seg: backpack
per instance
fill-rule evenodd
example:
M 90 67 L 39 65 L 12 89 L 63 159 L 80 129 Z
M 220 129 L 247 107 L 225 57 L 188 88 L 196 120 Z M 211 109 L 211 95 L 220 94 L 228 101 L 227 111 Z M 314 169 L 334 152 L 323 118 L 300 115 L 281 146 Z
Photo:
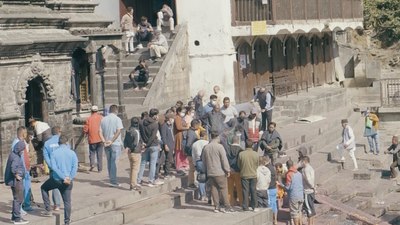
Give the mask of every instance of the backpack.
M 270 93 L 271 98 L 270 107 L 272 107 L 273 106 L 276 99 L 276 98 L 271 91 L 268 91 L 269 95 Z

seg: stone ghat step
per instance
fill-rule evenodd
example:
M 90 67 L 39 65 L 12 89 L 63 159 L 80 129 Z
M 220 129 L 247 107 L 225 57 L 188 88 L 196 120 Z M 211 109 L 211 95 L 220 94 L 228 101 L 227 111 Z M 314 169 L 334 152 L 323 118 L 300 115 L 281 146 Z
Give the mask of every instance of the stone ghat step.
M 186 201 L 192 199 L 193 191 L 181 191 L 177 192 L 173 192 L 156 196 L 137 202 L 133 204 L 118 208 L 112 211 L 94 215 L 92 217 L 86 218 L 82 220 L 73 222 L 72 225 L 85 225 L 89 224 L 104 225 L 118 225 L 132 223 L 136 223 L 137 220 L 169 209 L 175 207 L 179 207 Z
M 169 209 L 144 218 L 138 220 L 132 223 L 127 224 L 132 225 L 201 225 L 207 224 L 212 225 L 216 224 L 221 225 L 272 225 L 272 212 L 269 208 L 261 209 L 257 212 L 236 212 L 227 214 L 223 213 L 213 213 L 213 207 L 203 202 L 193 201 L 180 207 Z

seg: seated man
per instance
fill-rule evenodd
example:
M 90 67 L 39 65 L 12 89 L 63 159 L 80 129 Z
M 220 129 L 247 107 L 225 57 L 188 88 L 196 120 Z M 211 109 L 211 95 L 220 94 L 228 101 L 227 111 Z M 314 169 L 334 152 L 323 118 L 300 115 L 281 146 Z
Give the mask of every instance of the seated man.
M 170 31 L 173 32 L 174 30 L 174 25 L 173 12 L 171 8 L 166 4 L 164 4 L 162 8 L 157 14 L 158 17 L 157 22 L 157 30 L 161 31 L 161 25 L 170 27 Z
M 139 65 L 130 73 L 129 78 L 132 83 L 133 83 L 135 92 L 136 91 L 139 90 L 139 82 L 143 82 L 144 84 L 142 90 L 148 90 L 146 87 L 149 77 L 149 72 L 148 68 L 144 59 L 140 59 L 142 60 L 139 60 Z M 134 76 L 134 74 L 137 70 L 140 73 L 136 76 Z
M 142 49 L 143 48 L 142 41 L 151 41 L 153 36 L 153 29 L 150 23 L 148 23 L 147 17 L 143 16 L 141 17 L 141 21 L 138 26 L 137 29 L 136 37 L 139 43 L 137 47 L 138 49 Z
M 160 31 L 156 30 L 154 33 L 154 37 L 152 41 L 150 42 L 148 46 L 150 51 L 150 56 L 153 61 L 154 61 L 159 58 L 161 58 L 161 55 L 167 53 L 169 48 L 168 43 L 166 38 Z

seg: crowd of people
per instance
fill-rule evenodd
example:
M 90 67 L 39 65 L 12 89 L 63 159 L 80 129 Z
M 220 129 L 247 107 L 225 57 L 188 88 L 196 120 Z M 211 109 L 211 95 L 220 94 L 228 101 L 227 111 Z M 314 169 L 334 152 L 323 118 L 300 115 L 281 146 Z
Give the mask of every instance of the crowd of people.
M 301 225 L 304 212 L 308 220 L 308 224 L 314 224 L 315 174 L 305 147 L 298 149 L 299 157 L 296 163 L 290 159 L 283 163 L 278 162 L 278 158 L 284 155 L 282 148 L 282 138 L 276 128 L 276 124 L 272 119 L 274 99 L 273 93 L 265 88 L 260 88 L 255 95 L 254 100 L 259 106 L 251 109 L 249 114 L 244 111 L 238 111 L 231 103 L 230 98 L 225 96 L 219 86 L 215 86 L 206 105 L 204 99 L 205 91 L 199 91 L 195 97 L 185 105 L 180 101 L 163 113 L 154 108 L 142 113 L 141 117 L 130 118 L 130 126 L 124 128 L 122 121 L 118 115 L 118 105 L 111 105 L 108 114 L 103 116 L 96 105 L 91 107 L 91 114 L 83 128 L 83 133 L 87 135 L 89 147 L 90 172 L 103 171 L 103 152 L 107 160 L 107 169 L 110 187 L 120 187 L 117 173 L 119 157 L 123 151 L 127 152 L 130 164 L 130 191 L 141 191 L 143 186 L 152 187 L 160 185 L 173 176 L 188 176 L 188 187 L 198 189 L 198 199 L 214 206 L 213 212 L 229 213 L 237 211 L 257 211 L 261 208 L 268 207 L 272 209 L 274 222 L 276 225 L 278 209 L 285 203 L 289 207 L 292 224 Z M 43 149 L 42 156 L 38 155 L 37 161 L 43 161 L 49 170 L 50 178 L 41 185 L 41 193 L 45 208 L 42 216 L 53 216 L 52 210 L 60 210 L 61 197 L 64 203 L 64 222 L 69 225 L 71 213 L 71 193 L 78 166 L 78 161 L 75 153 L 68 144 L 68 139 L 58 126 L 50 127 L 47 123 L 30 119 L 32 130 L 19 126 L 6 167 L 5 178 L 6 185 L 11 186 L 13 197 L 13 207 L 11 221 L 15 224 L 28 224 L 23 218 L 27 211 L 32 211 L 30 181 L 32 157 L 31 153 L 37 149 Z M 345 161 L 344 152 L 348 152 L 354 163 L 354 169 L 358 168 L 354 154 L 355 148 L 355 137 L 352 129 L 345 118 L 342 122 L 342 142 L 337 146 L 341 153 L 341 160 Z M 399 151 L 398 138 L 393 136 L 392 145 L 385 153 L 393 154 L 392 177 L 396 177 L 396 166 L 400 169 L 398 157 Z M 369 112 L 362 112 L 366 119 L 366 128 L 375 130 L 364 132 L 373 135 L 377 133 L 377 118 Z M 378 144 L 372 144 L 371 152 L 378 151 Z M 148 177 L 144 179 L 144 172 L 149 162 Z M 52 191 L 53 206 L 50 202 L 49 191 Z

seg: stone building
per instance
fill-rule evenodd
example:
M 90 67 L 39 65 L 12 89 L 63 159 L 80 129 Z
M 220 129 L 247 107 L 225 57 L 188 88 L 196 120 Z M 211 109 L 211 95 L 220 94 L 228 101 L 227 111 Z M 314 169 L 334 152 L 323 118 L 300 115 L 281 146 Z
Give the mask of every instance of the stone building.
M 72 134 L 72 121 L 82 108 L 87 108 L 92 104 L 100 104 L 104 101 L 101 83 L 101 74 L 104 70 L 103 52 L 108 51 L 118 56 L 121 43 L 121 34 L 119 30 L 107 29 L 106 27 L 113 22 L 94 14 L 94 10 L 97 5 L 89 0 L 72 1 L 68 0 L 55 1 L 35 0 L 3 0 L 0 4 L 0 77 L 2 81 L 0 100 L 0 157 L 0 177 L 3 177 L 4 167 L 11 147 L 11 143 L 15 136 L 17 127 L 22 125 L 27 126 L 29 117 L 33 117 L 46 122 L 51 126 L 60 125 L 64 133 Z

